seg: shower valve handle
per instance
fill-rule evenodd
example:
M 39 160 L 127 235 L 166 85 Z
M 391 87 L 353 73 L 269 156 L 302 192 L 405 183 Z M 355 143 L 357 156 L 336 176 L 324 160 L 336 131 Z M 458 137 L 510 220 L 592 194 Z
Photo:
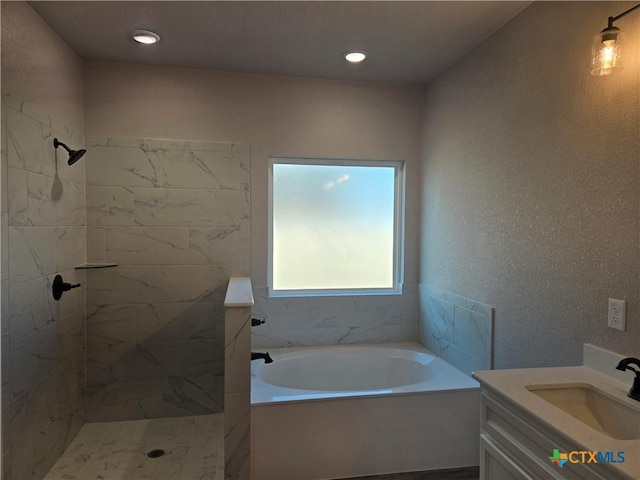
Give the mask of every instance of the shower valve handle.
M 62 277 L 60 275 L 56 275 L 53 282 L 52 288 L 52 292 L 53 296 L 56 301 L 60 299 L 63 293 L 70 290 L 81 286 L 81 284 L 75 284 L 75 285 L 68 283 L 64 282 Z

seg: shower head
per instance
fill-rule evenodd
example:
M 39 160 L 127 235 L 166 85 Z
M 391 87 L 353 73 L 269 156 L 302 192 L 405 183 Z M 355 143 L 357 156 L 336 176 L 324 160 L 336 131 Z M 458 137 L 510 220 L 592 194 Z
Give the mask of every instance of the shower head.
M 60 142 L 57 138 L 54 138 L 53 144 L 56 149 L 61 145 L 69 154 L 68 165 L 72 165 L 78 161 L 87 151 L 84 149 L 77 150 L 73 150 L 68 147 L 64 143 Z

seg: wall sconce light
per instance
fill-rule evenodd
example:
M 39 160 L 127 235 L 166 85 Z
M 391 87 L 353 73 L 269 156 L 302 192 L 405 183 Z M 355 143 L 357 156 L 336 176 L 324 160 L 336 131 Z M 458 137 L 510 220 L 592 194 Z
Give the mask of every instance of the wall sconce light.
M 592 65 L 591 74 L 598 76 L 609 75 L 622 68 L 622 51 L 621 38 L 622 32 L 619 28 L 614 26 L 613 23 L 628 14 L 632 11 L 639 8 L 640 4 L 633 7 L 614 17 L 608 17 L 608 25 L 594 38 L 592 50 Z

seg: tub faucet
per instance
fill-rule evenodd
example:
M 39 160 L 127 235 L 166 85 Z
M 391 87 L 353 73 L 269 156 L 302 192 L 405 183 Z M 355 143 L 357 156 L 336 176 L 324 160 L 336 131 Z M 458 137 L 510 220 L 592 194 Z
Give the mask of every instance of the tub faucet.
M 251 320 L 251 326 L 253 327 L 261 325 L 266 323 L 266 319 L 261 317 L 252 317 Z
M 635 372 L 635 377 L 632 386 L 628 394 L 629 397 L 635 400 L 640 401 L 640 359 L 629 357 L 620 361 L 616 368 L 617 369 L 623 371 L 629 370 Z M 635 365 L 638 369 L 632 367 L 629 365 Z
M 266 364 L 274 362 L 273 361 L 268 352 L 266 353 L 261 353 L 251 352 L 251 361 L 259 359 L 263 359 Z

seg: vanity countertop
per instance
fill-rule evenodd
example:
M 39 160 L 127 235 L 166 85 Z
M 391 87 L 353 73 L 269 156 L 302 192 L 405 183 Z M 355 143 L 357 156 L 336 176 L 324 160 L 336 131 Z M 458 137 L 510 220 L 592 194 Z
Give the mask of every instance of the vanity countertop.
M 474 372 L 473 377 L 477 379 L 483 387 L 495 392 L 538 420 L 547 427 L 574 441 L 588 451 L 615 452 L 624 451 L 624 463 L 609 464 L 610 466 L 631 478 L 640 479 L 640 439 L 626 440 L 615 439 L 588 426 L 574 417 L 531 392 L 526 387 L 532 385 L 591 385 L 640 413 L 640 402 L 630 399 L 627 394 L 633 379 L 633 375 L 629 375 L 629 383 L 624 383 L 584 366 L 568 367 L 535 368 L 480 371 Z

